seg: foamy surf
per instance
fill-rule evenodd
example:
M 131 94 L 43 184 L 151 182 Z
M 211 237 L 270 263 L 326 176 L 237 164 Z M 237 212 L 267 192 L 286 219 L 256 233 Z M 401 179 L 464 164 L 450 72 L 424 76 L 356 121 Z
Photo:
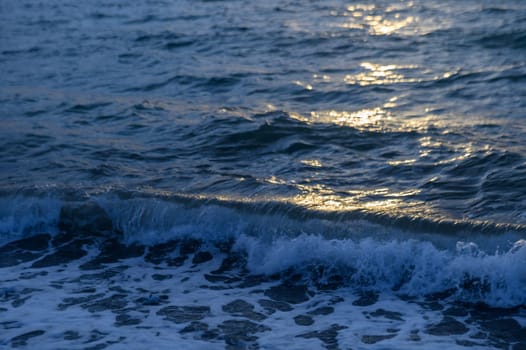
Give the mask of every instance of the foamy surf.
M 450 348 L 470 347 L 484 349 L 512 346 L 519 350 L 526 340 L 523 335 L 526 322 L 526 244 L 520 231 L 503 230 L 493 235 L 475 225 L 467 232 L 424 232 L 357 219 L 312 213 L 295 208 L 280 212 L 270 204 L 242 203 L 208 198 L 109 191 L 93 195 L 59 195 L 47 192 L 38 196 L 17 195 L 4 202 L 1 213 L 4 245 L 0 248 L 2 336 L 0 346 L 30 348 L 37 344 L 44 349 L 124 348 L 140 344 L 165 348 L 175 343 L 198 349 L 357 348 L 371 349 Z
M 468 278 L 469 285 L 454 291 L 456 284 L 443 284 L 451 274 L 448 266 L 439 273 L 439 266 L 430 266 L 425 283 L 414 276 L 403 286 L 395 288 L 401 272 L 396 263 L 391 266 L 394 246 L 399 253 L 404 244 L 392 243 L 382 245 L 368 240 L 356 243 L 368 258 L 354 271 L 345 265 L 349 256 L 329 242 L 330 247 L 317 247 L 337 253 L 335 262 L 322 253 L 313 254 L 312 248 L 320 244 L 320 237 L 299 237 L 289 242 L 275 242 L 271 248 L 260 247 L 247 237 L 240 237 L 233 246 L 227 242 L 205 242 L 193 239 L 176 240 L 149 246 L 123 245 L 116 240 L 95 238 L 74 238 L 64 233 L 52 238 L 48 235 L 35 236 L 32 240 L 13 242 L 2 248 L 0 305 L 2 334 L 0 345 L 24 348 L 63 349 L 107 348 L 116 349 L 141 346 L 171 347 L 175 342 L 192 348 L 233 349 L 321 348 L 334 349 L 358 348 L 363 349 L 461 348 L 468 346 L 477 349 L 512 347 L 520 349 L 524 342 L 525 310 L 519 304 L 504 309 L 473 301 L 503 302 L 497 297 L 505 295 L 507 302 L 523 302 L 520 290 L 511 291 L 511 286 L 484 294 L 484 286 L 477 286 L 476 277 Z M 290 258 L 271 264 L 272 255 L 284 248 Z M 10 252 L 15 262 L 6 265 L 4 252 Z M 411 284 L 412 295 L 404 293 Z M 523 247 L 513 254 L 524 254 Z M 475 294 L 470 301 L 466 293 Z
M 243 264 L 252 274 L 275 275 L 292 269 L 303 275 L 320 268 L 324 274 L 312 277 L 319 280 L 336 278 L 341 286 L 379 291 L 393 291 L 398 294 L 419 297 L 447 291 L 451 300 L 473 303 L 481 302 L 494 307 L 514 307 L 526 304 L 526 245 L 522 231 L 495 227 L 495 232 L 488 232 L 487 226 L 471 225 L 468 231 L 437 233 L 440 228 L 428 232 L 396 225 L 400 220 L 396 218 L 387 226 L 361 218 L 353 219 L 346 216 L 330 216 L 275 202 L 252 202 L 248 203 L 216 199 L 212 197 L 191 197 L 180 195 L 153 195 L 142 192 L 126 192 L 119 191 L 93 195 L 53 195 L 48 192 L 40 196 L 13 196 L 6 200 L 0 216 L 4 244 L 17 239 L 28 240 L 33 235 L 44 232 L 54 235 L 71 235 L 72 239 L 94 243 L 110 239 L 118 241 L 122 244 L 148 247 L 176 240 L 193 239 L 212 245 L 228 243 L 243 260 Z

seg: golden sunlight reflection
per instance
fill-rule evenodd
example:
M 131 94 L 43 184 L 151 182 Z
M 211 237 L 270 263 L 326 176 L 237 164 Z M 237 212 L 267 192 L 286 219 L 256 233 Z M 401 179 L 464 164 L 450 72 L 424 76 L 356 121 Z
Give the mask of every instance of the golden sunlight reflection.
M 286 181 L 278 178 L 276 176 L 272 176 L 270 177 L 265 179 L 265 180 L 267 183 L 279 185 L 286 184 Z
M 411 16 L 401 19 L 399 15 L 395 15 L 395 19 L 391 20 L 384 18 L 381 16 L 366 16 L 365 19 L 369 27 L 369 32 L 374 35 L 389 35 L 402 29 L 403 28 L 408 26 L 414 22 L 415 18 Z
M 393 108 L 397 106 L 398 97 L 397 96 L 393 96 L 395 97 L 392 97 L 384 104 L 384 108 Z
M 341 192 L 337 193 L 328 187 L 320 185 L 296 185 L 303 192 L 290 200 L 295 204 L 309 209 L 328 212 L 351 211 L 359 211 L 371 213 L 386 214 L 395 216 L 413 213 L 421 215 L 424 213 L 430 213 L 431 209 L 425 207 L 425 202 L 408 199 L 410 197 L 418 194 L 421 190 L 415 189 L 399 192 L 392 191 L 387 188 L 356 190 Z
M 317 167 L 315 168 L 322 167 L 322 163 L 318 160 L 314 159 L 310 160 L 301 160 L 300 162 L 305 165 L 312 167 Z
M 398 83 L 407 83 L 418 82 L 418 79 L 406 77 L 399 71 L 402 70 L 416 69 L 420 67 L 413 65 L 398 65 L 392 64 L 384 65 L 376 64 L 369 62 L 363 62 L 360 66 L 366 71 L 356 74 L 344 76 L 344 81 L 348 84 L 364 86 L 373 85 L 393 84 Z
M 329 110 L 330 111 L 325 111 L 311 112 L 311 118 L 319 122 L 330 123 L 345 126 L 351 126 L 357 128 L 362 128 L 376 124 L 383 119 L 388 118 L 387 111 L 381 108 L 374 108 L 372 109 L 364 109 L 353 112 Z
M 308 124 L 312 123 L 333 124 L 341 126 L 352 127 L 361 130 L 383 130 L 392 118 L 391 114 L 388 109 L 396 107 L 397 97 L 392 97 L 382 107 L 366 108 L 355 111 L 344 111 L 332 110 L 312 111 L 306 115 L 302 115 L 298 113 L 290 112 L 289 115 L 292 118 Z
M 404 3 L 386 7 L 367 4 L 357 4 L 349 5 L 343 13 L 343 16 L 348 19 L 337 26 L 349 29 L 367 30 L 372 35 L 382 35 L 386 36 L 394 34 L 411 35 L 427 32 L 419 22 L 419 18 L 409 15 L 403 15 L 404 11 L 414 6 L 412 2 Z M 333 15 L 342 15 L 340 12 Z
M 350 85 L 364 86 L 387 85 L 406 83 L 417 83 L 437 81 L 449 78 L 458 74 L 460 70 L 457 66 L 452 68 L 438 73 L 430 68 L 423 65 L 396 63 L 379 64 L 368 61 L 359 63 L 359 67 L 350 67 L 353 71 L 341 74 L 313 74 L 311 81 L 292 81 L 292 83 L 307 90 L 312 90 L 319 86 L 320 87 L 326 86 L 327 83 L 342 83 Z M 397 98 L 389 102 L 395 102 Z M 383 106 L 389 108 L 389 106 Z
M 444 134 L 467 127 L 473 127 L 473 120 L 469 120 L 468 118 L 461 118 L 455 115 L 444 115 L 428 114 L 424 111 L 414 110 L 409 115 L 401 116 L 398 124 L 396 130 L 409 132 L 413 131 L 426 132 L 431 128 L 442 130 Z M 435 137 L 426 136 L 419 139 L 422 148 L 433 148 L 448 147 L 445 144 Z M 485 120 L 482 119 L 477 121 L 477 123 L 485 124 Z M 466 145 L 462 144 L 461 147 L 465 150 Z
M 367 11 L 371 11 L 375 9 L 375 5 L 369 4 L 354 4 L 348 6 L 347 9 L 349 12 L 353 12 Z
M 443 130 L 446 134 L 449 130 L 456 130 L 468 126 L 472 126 L 472 122 L 466 119 L 458 118 L 454 115 L 448 116 L 431 114 L 427 114 L 422 110 L 407 110 L 397 114 L 392 109 L 397 107 L 400 102 L 400 98 L 396 96 L 390 98 L 381 105 L 373 108 L 365 108 L 353 111 L 339 110 L 328 110 L 312 111 L 302 114 L 295 112 L 288 112 L 289 117 L 307 124 L 331 124 L 341 126 L 354 128 L 358 130 L 365 131 L 400 132 L 426 132 L 431 128 Z M 439 138 L 433 138 L 426 136 L 419 140 L 422 152 L 448 146 L 442 143 Z M 464 151 L 472 149 L 468 145 L 462 144 L 461 146 Z M 457 153 L 460 151 L 456 147 L 453 151 Z M 484 123 L 484 119 L 478 122 Z
M 410 165 L 416 162 L 418 160 L 414 159 L 408 159 L 406 160 L 401 160 L 393 161 L 389 161 L 388 164 L 392 166 L 406 165 Z
M 306 83 L 299 81 L 295 81 L 294 84 L 298 86 L 300 86 L 306 89 L 307 90 L 312 90 L 313 88 L 311 84 Z
M 318 82 L 328 82 L 332 80 L 330 76 L 326 74 L 314 74 L 313 77 L 314 80 Z

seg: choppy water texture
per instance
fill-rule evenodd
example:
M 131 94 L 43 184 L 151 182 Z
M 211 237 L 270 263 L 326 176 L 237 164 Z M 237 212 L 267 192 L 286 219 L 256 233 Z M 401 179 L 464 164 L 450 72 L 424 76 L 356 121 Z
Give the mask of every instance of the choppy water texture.
M 405 348 L 428 346 L 524 348 L 526 282 L 526 2 L 522 1 L 234 1 L 1 1 L 0 6 L 0 244 L 0 270 L 0 328 L 1 346 L 30 346 L 37 339 L 64 339 L 59 348 L 120 347 L 138 341 L 148 344 L 238 348 Z M 71 328 L 97 317 L 106 320 L 99 330 L 51 329 L 72 319 Z M 58 290 L 65 292 L 40 308 L 39 316 L 25 321 L 28 312 Z M 81 271 L 104 268 L 114 272 L 89 278 Z M 304 296 L 290 304 L 282 290 Z M 385 310 L 407 308 L 411 317 Z M 190 241 L 198 245 L 185 253 L 182 247 Z M 156 329 L 175 330 L 174 338 Z M 134 300 L 132 316 L 124 310 Z M 313 311 L 318 304 L 333 311 Z M 64 321 L 46 317 L 57 312 Z M 90 296 L 73 300 L 70 293 Z M 321 314 L 326 320 L 313 322 Z

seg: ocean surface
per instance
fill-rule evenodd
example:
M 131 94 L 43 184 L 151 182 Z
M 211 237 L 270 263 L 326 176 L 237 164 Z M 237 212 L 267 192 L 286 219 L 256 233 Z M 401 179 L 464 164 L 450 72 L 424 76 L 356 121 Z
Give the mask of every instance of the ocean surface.
M 0 348 L 81 349 L 457 349 L 526 349 L 526 2 L 521 0 L 488 1 L 390 0 L 362 1 L 124 0 L 1 0 L 0 11 Z

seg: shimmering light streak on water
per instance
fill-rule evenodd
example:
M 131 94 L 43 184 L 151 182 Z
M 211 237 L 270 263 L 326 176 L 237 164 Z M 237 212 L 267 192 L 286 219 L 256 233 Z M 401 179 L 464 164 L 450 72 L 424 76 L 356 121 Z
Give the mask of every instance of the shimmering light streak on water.
M 63 187 L 73 191 L 97 192 L 102 189 L 153 190 L 193 196 L 263 199 L 270 197 L 294 203 L 324 203 L 313 206 L 348 211 L 367 211 L 389 216 L 424 217 L 430 220 L 474 220 L 505 224 L 526 224 L 525 104 L 524 5 L 521 1 L 488 2 L 378 1 L 371 3 L 343 3 L 331 1 L 308 3 L 267 1 L 262 3 L 192 1 L 121 3 L 117 0 L 107 3 L 3 1 L 1 15 L 1 106 L 2 110 L 1 187 L 6 195 L 36 187 Z

